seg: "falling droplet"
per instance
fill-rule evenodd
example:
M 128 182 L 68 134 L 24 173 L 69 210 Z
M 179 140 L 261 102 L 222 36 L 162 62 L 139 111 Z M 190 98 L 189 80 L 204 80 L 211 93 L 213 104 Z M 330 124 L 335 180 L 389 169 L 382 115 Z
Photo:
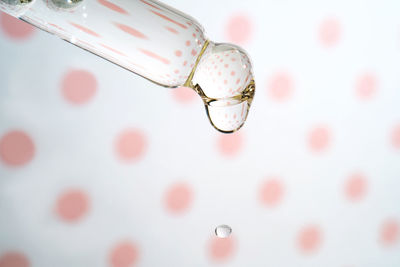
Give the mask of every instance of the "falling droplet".
M 217 237 L 222 238 L 227 238 L 232 232 L 232 228 L 230 226 L 226 225 L 220 225 L 215 228 L 215 233 Z

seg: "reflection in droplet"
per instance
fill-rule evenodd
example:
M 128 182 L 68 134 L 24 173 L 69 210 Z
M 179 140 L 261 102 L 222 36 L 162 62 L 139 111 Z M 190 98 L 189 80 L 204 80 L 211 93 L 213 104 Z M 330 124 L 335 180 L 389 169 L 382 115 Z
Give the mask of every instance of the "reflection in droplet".
M 222 238 L 227 238 L 232 232 L 232 228 L 230 226 L 226 225 L 220 225 L 215 228 L 215 233 L 217 237 Z

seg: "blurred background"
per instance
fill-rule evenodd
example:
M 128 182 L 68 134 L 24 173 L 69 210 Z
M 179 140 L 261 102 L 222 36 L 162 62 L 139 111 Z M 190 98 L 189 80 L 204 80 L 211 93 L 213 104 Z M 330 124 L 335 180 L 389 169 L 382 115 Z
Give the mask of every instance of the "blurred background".
M 256 95 L 246 124 L 239 132 L 229 135 L 219 134 L 209 123 L 200 97 L 185 88 L 173 89 L 162 88 L 121 68 L 2 13 L 0 19 L 0 267 L 175 266 L 324 266 L 329 267 L 400 266 L 400 2 L 395 0 L 323 1 L 310 0 L 188 1 L 164 1 L 197 19 L 204 27 L 209 38 L 214 41 L 236 43 L 246 49 L 253 61 L 256 85 Z M 234 231 L 228 239 L 215 238 L 214 229 L 218 224 L 229 224 Z

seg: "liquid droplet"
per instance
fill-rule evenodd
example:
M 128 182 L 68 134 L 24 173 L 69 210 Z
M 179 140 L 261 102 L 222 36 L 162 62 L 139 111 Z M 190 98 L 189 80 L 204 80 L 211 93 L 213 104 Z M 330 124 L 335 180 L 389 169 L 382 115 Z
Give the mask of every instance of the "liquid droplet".
M 232 228 L 230 226 L 226 225 L 220 225 L 215 228 L 215 233 L 217 237 L 222 238 L 227 238 L 232 232 Z
M 191 87 L 198 93 L 203 100 L 209 120 L 216 129 L 224 133 L 231 133 L 236 131 L 242 127 L 247 117 L 255 91 L 255 85 L 250 60 L 246 53 L 240 48 L 231 44 L 216 44 L 209 42 L 207 48 L 202 50 L 200 59 L 197 66 L 195 66 Z M 224 60 L 230 60 L 229 64 L 225 64 Z

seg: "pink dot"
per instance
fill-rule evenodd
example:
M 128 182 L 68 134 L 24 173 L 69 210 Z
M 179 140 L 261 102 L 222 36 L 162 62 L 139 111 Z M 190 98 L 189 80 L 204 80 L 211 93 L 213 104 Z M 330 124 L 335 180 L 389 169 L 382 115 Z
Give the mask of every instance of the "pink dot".
M 318 126 L 316 127 L 310 131 L 308 138 L 308 144 L 310 148 L 313 152 L 321 152 L 327 149 L 328 146 L 330 142 L 331 136 L 330 131 L 325 127 L 322 126 Z
M 317 249 L 321 246 L 322 240 L 322 235 L 321 231 L 318 226 L 313 225 L 309 225 L 311 226 L 307 226 L 300 230 L 300 231 L 297 238 L 297 245 L 299 249 L 302 253 L 309 254 L 317 251 Z
M 197 55 L 197 52 L 194 48 L 191 52 L 192 55 L 195 56 Z
M 79 189 L 69 189 L 61 194 L 58 198 L 56 205 L 56 211 L 58 215 L 63 221 L 71 223 L 76 222 L 83 218 L 88 212 L 89 206 L 89 198 L 85 192 Z
M 269 207 L 273 207 L 279 204 L 281 201 L 283 197 L 283 191 L 284 191 L 282 183 L 281 183 L 279 178 L 271 177 L 266 180 L 261 186 L 260 190 L 259 195 L 260 202 L 264 205 Z
M 366 179 L 364 175 L 360 173 L 353 173 L 348 179 L 345 184 L 344 193 L 345 191 L 345 196 L 351 201 L 356 201 L 360 200 L 365 196 L 367 188 L 367 183 Z
M 253 26 L 250 19 L 248 15 L 242 14 L 238 14 L 231 16 L 228 20 L 225 30 L 225 34 L 229 41 L 240 44 L 244 44 L 250 41 L 253 30 Z
M 187 65 L 187 61 L 184 61 L 183 64 L 183 66 L 186 66 Z
M 320 26 L 319 31 L 319 37 L 321 42 L 325 47 L 329 47 L 333 46 L 338 43 L 341 33 L 341 28 L 340 24 L 338 20 L 333 18 L 328 18 L 323 21 Z
M 181 213 L 187 212 L 191 205 L 193 200 L 193 194 L 192 189 L 186 184 L 182 183 L 178 183 L 173 185 L 168 188 L 165 194 L 164 199 L 165 206 L 168 212 L 175 214 L 183 214 Z
M 14 40 L 18 40 L 20 41 L 25 40 L 33 36 L 34 31 L 35 33 L 35 28 L 27 23 L 26 23 L 11 16 L 5 13 L 1 12 L 0 17 L 0 24 L 1 28 L 5 34 L 5 35 Z
M 219 70 L 218 75 L 218 76 L 222 76 L 220 75 L 222 74 Z
M 111 250 L 110 257 L 110 263 L 111 267 L 131 267 L 138 263 L 139 255 L 139 251 L 136 245 L 130 242 L 130 241 L 126 241 L 118 244 Z
M 380 234 L 380 240 L 382 244 L 383 245 L 388 247 L 393 245 L 398 242 L 399 236 L 399 223 L 397 220 L 391 219 L 386 219 L 388 220 L 384 221 L 381 227 Z
M 191 44 L 191 43 L 188 39 L 185 44 L 187 45 L 185 46 L 190 46 Z
M 391 136 L 391 140 L 392 146 L 396 149 L 400 149 L 400 124 L 398 125 L 396 125 L 393 130 Z
M 194 32 L 192 35 L 195 39 L 196 35 Z
M 233 71 L 230 73 L 232 77 L 233 76 L 235 75 L 235 71 Z
M 26 256 L 19 252 L 15 252 L 13 251 L 11 252 L 7 252 L 4 254 L 0 256 L 0 267 L 29 267 L 30 265 L 30 263 Z
M 182 51 L 178 50 L 176 52 L 175 50 L 175 55 L 179 57 L 182 55 Z
M 91 73 L 85 70 L 69 70 L 64 76 L 62 82 L 62 93 L 66 100 L 72 104 L 80 105 L 86 103 L 93 97 L 96 92 L 97 88 L 97 82 L 95 76 Z
M 228 82 L 227 80 L 224 80 L 224 81 L 225 86 Z
M 7 165 L 12 166 L 20 166 L 29 163 L 33 159 L 35 152 L 35 147 L 33 142 L 29 135 L 22 131 L 14 130 L 16 131 L 11 131 L 5 134 L 0 140 L 0 157 L 3 162 Z
M 368 73 L 361 75 L 358 79 L 356 85 L 356 92 L 360 99 L 370 99 L 376 91 L 377 89 L 377 80 L 374 74 Z
M 225 156 L 232 157 L 238 155 L 243 145 L 243 139 L 242 135 L 238 132 L 234 132 L 236 133 L 228 134 L 219 134 L 218 140 L 217 147 L 220 153 Z
M 290 76 L 286 73 L 276 73 L 271 79 L 268 84 L 268 92 L 269 94 L 274 100 L 281 101 L 287 100 L 291 95 L 293 90 L 293 82 Z
M 235 251 L 235 247 L 236 247 L 235 241 L 232 236 L 227 238 L 222 238 L 212 237 L 209 243 L 208 251 L 210 260 L 214 261 L 215 262 L 223 262 L 228 260 L 233 257 Z
M 176 101 L 183 104 L 192 103 L 196 97 L 196 94 L 194 90 L 188 87 L 177 87 L 179 88 L 172 89 L 172 95 Z
M 224 67 L 227 68 L 230 66 L 227 64 L 225 64 Z
M 174 71 L 175 74 L 178 74 L 179 72 L 178 68 L 177 70 L 176 68 Z
M 120 133 L 117 137 L 115 145 L 116 153 L 120 160 L 127 162 L 135 162 L 139 160 L 144 156 L 147 145 L 146 137 L 143 132 L 137 129 L 127 129 Z

